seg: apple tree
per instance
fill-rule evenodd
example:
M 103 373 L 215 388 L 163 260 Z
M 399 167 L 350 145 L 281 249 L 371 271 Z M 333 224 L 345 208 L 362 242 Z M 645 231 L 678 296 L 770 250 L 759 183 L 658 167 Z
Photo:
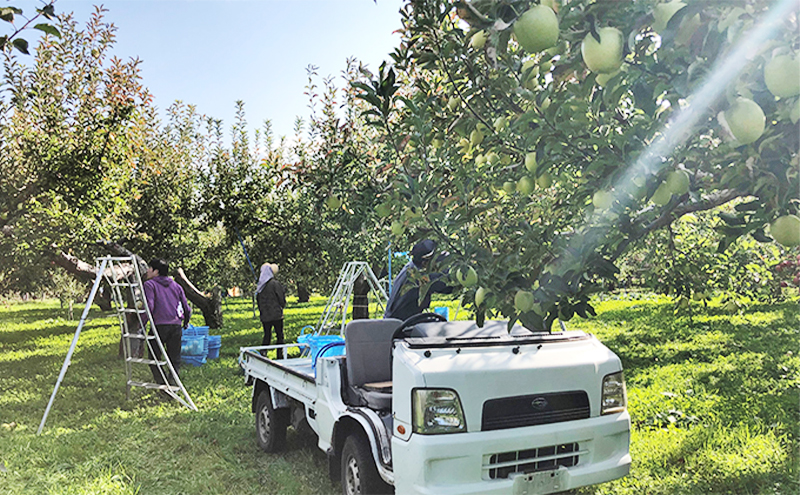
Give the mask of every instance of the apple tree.
M 85 251 L 86 238 L 93 240 L 113 232 L 122 223 L 119 216 L 122 178 L 120 164 L 127 164 L 132 151 L 131 140 L 136 118 L 147 104 L 148 96 L 141 84 L 138 60 L 124 61 L 111 56 L 115 29 L 103 21 L 103 9 L 97 9 L 83 29 L 70 15 L 62 15 L 54 22 L 60 36 L 47 35 L 43 37 L 30 64 L 13 52 L 6 55 L 2 84 L 4 96 L 0 103 L 0 254 L 3 268 L 0 277 L 0 290 L 31 290 L 44 280 L 50 261 L 62 252 L 80 254 Z
M 394 166 L 389 220 L 396 235 L 433 238 L 452 254 L 447 262 L 454 284 L 475 270 L 477 283 L 460 285 L 465 301 L 474 303 L 477 320 L 499 314 L 533 329 L 549 329 L 554 321 L 594 313 L 588 297 L 617 275 L 619 259 L 637 242 L 687 214 L 735 205 L 734 213 L 724 217 L 716 247 L 723 252 L 740 236 L 792 246 L 800 243 L 798 161 L 799 77 L 797 7 L 793 2 L 655 2 L 486 0 L 463 1 L 410 0 L 401 11 L 404 24 L 400 46 L 392 53 L 393 64 L 356 88 L 371 107 L 364 116 L 385 134 L 383 157 Z

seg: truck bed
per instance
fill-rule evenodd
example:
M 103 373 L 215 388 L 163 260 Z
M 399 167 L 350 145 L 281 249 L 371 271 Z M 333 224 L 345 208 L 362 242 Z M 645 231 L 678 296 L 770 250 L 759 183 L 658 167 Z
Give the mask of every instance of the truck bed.
M 281 348 L 285 350 L 290 347 L 304 347 L 304 344 L 283 344 L 285 345 L 241 348 L 239 363 L 243 370 L 247 381 L 260 380 L 265 382 L 277 391 L 311 406 L 317 400 L 317 393 L 314 373 L 312 366 L 311 357 L 290 358 L 282 359 L 270 359 L 261 355 L 260 351 Z

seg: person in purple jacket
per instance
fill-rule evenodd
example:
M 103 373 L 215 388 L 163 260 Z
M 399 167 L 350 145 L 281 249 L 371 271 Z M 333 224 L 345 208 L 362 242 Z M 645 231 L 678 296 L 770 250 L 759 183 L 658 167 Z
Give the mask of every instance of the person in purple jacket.
M 182 330 L 187 327 L 190 320 L 191 310 L 187 302 L 184 291 L 169 275 L 169 266 L 165 260 L 156 258 L 150 261 L 144 284 L 144 294 L 152 317 L 151 328 L 157 332 L 166 350 L 167 355 L 176 373 L 179 372 Z M 158 365 L 150 364 L 155 383 L 164 384 Z M 161 359 L 161 350 L 157 345 L 153 345 L 153 354 L 151 358 L 157 361 Z M 175 377 L 169 376 L 168 380 L 171 385 L 175 385 Z

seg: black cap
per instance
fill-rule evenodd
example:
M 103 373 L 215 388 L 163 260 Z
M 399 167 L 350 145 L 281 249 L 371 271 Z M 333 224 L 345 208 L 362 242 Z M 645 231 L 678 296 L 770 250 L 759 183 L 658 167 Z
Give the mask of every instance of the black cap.
M 436 244 L 434 240 L 426 239 L 421 241 L 414 246 L 411 251 L 412 260 L 418 265 L 421 261 L 425 260 L 430 259 L 436 248 Z

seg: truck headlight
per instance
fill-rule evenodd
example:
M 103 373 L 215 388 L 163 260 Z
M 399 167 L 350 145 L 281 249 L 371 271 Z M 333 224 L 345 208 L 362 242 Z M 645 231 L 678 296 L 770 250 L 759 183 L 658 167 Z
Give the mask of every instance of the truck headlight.
M 463 432 L 467 430 L 462 408 L 458 394 L 454 390 L 442 389 L 414 389 L 412 395 L 413 419 L 413 432 L 421 434 L 437 434 Z
M 601 415 L 616 413 L 624 411 L 626 407 L 626 389 L 624 377 L 622 371 L 604 376 L 602 386 L 601 409 Z

